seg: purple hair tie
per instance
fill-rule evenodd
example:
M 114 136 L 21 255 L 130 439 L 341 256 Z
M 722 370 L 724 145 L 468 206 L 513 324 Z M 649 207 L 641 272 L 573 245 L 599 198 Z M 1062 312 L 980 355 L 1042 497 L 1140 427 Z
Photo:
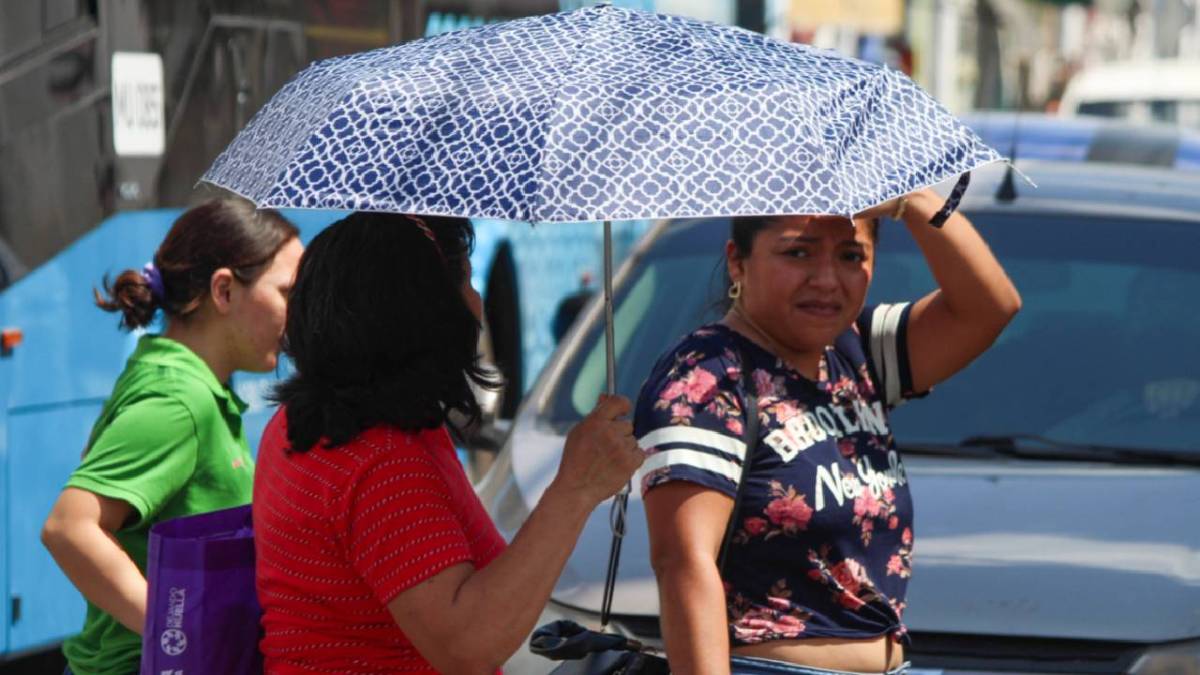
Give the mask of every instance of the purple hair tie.
M 161 273 L 152 262 L 147 264 L 142 268 L 141 276 L 150 287 L 152 298 L 157 302 L 161 304 L 165 299 L 165 290 Z

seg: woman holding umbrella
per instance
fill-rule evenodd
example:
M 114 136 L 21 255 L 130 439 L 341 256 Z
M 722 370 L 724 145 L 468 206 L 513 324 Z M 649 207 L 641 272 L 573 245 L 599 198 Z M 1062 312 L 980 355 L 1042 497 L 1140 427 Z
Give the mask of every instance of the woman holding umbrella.
M 604 397 L 591 414 L 568 434 L 557 475 L 508 546 L 473 493 L 446 430 L 454 410 L 476 420 L 480 412 L 470 384 L 492 385 L 478 364 L 476 349 L 482 312 L 482 300 L 470 283 L 471 224 L 465 219 L 355 212 L 314 238 L 301 262 L 287 315 L 286 348 L 297 370 L 276 392 L 282 406 L 263 434 L 254 493 L 258 593 L 264 610 L 262 647 L 268 673 L 349 672 L 493 673 L 522 643 L 533 628 L 592 508 L 625 485 L 644 457 L 633 438 L 627 399 Z
M 962 368 L 989 347 L 1020 307 L 1020 297 L 996 259 L 965 217 L 955 214 L 939 229 L 928 226 L 944 201 L 928 189 L 863 212 L 853 223 L 842 217 L 798 216 L 735 218 L 726 251 L 731 306 L 722 321 L 693 331 L 661 359 L 640 392 L 634 431 L 648 453 L 642 483 L 667 651 L 673 673 L 731 673 L 746 673 L 903 672 L 903 612 L 913 544 L 913 508 L 904 470 L 888 426 L 887 411 L 904 400 L 921 395 Z M 916 302 L 863 308 L 873 269 L 879 216 L 904 222 L 923 251 L 939 288 Z M 718 569 L 727 523 L 731 532 L 722 568 Z M 757 410 L 754 438 L 746 436 L 752 408 Z

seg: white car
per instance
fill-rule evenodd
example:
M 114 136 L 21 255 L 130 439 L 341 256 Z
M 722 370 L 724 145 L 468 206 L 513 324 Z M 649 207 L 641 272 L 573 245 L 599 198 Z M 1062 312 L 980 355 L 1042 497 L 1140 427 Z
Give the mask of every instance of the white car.
M 1200 130 L 1200 61 L 1179 59 L 1116 62 L 1096 65 L 1084 69 L 1074 75 L 1068 83 L 1060 103 L 1059 112 L 1066 115 L 1091 115 L 1122 118 L 1137 122 L 1168 122 Z

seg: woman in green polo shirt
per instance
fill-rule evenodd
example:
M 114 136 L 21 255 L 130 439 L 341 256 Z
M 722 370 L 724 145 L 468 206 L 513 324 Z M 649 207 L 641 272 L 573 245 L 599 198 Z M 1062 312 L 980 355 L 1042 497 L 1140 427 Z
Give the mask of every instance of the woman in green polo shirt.
M 89 602 L 83 630 L 63 644 L 70 671 L 82 675 L 102 674 L 125 675 L 138 671 L 147 596 L 145 569 L 149 527 L 158 521 L 250 503 L 253 465 L 240 418 L 245 406 L 227 384 L 234 370 L 269 371 L 276 366 L 288 295 L 302 249 L 296 228 L 280 215 L 237 199 L 216 199 L 190 209 L 175 222 L 153 258 L 142 271 L 126 270 L 95 296 L 98 307 L 122 314 L 121 326 L 129 331 L 148 325 L 160 308 L 166 319 L 163 334 L 141 336 L 92 431 L 80 465 L 71 476 L 45 524 L 42 540 L 60 566 Z

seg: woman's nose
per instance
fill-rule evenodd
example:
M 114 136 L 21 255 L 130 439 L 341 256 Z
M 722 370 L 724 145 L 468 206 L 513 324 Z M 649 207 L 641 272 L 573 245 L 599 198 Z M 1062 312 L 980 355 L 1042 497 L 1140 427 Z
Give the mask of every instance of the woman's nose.
M 823 289 L 833 288 L 837 286 L 837 278 L 833 261 L 828 259 L 820 259 L 813 265 L 808 281 L 808 285 Z

